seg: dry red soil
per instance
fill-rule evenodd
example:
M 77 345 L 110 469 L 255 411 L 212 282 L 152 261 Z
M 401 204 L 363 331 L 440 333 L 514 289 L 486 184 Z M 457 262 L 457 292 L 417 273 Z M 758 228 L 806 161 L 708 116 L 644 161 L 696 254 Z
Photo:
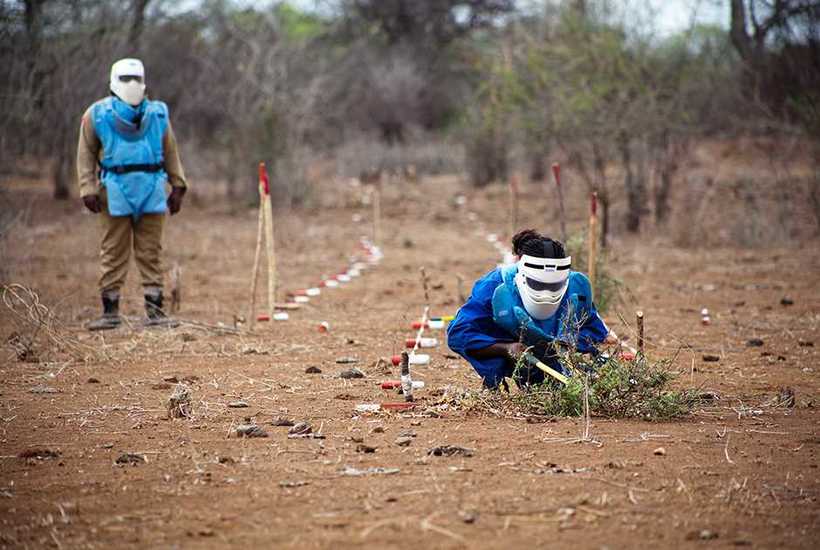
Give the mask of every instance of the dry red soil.
M 819 432 L 820 252 L 816 242 L 788 249 L 675 249 L 648 230 L 643 239 L 612 240 L 609 267 L 630 290 L 605 316 L 617 332 L 628 336 L 636 308 L 645 310 L 649 357 L 673 357 L 679 385 L 717 392 L 719 399 L 672 423 L 592 418 L 593 443 L 566 442 L 582 433 L 580 419 L 539 420 L 435 407 L 441 389 L 477 389 L 481 383 L 468 364 L 441 346 L 431 351 L 432 362 L 413 371 L 425 385 L 412 412 L 357 415 L 355 405 L 402 399 L 376 384 L 399 373 L 377 361 L 399 352 L 425 304 L 418 267 L 427 267 L 432 315 L 453 314 L 458 307 L 457 273 L 470 283 L 495 265 L 500 257 L 464 212 L 475 211 L 489 230 L 506 231 L 506 195 L 502 189 L 469 194 L 466 207 L 457 210 L 451 199 L 461 188 L 456 180 L 440 179 L 385 189 L 382 263 L 338 289 L 328 289 L 285 321 L 225 335 L 190 323 L 171 331 L 127 327 L 103 334 L 86 333 L 82 324 L 97 314 L 97 221 L 76 203 L 53 204 L 44 188 L 16 189 L 22 216 L 7 239 L 3 262 L 8 281 L 32 286 L 65 324 L 61 332 L 88 360 L 77 360 L 40 338 L 39 362 L 18 362 L 8 346 L 0 357 L 0 546 L 12 548 L 228 547 L 515 548 L 526 547 L 767 547 L 816 548 L 820 524 Z M 233 215 L 201 198 L 167 223 L 166 256 L 183 267 L 183 301 L 180 319 L 233 326 L 235 316 L 246 315 L 256 229 L 256 211 Z M 349 197 L 346 207 L 332 197 L 320 206 L 276 213 L 277 257 L 281 291 L 307 287 L 347 265 L 361 235 L 370 233 L 370 210 Z M 188 379 L 193 393 L 193 418 L 169 420 L 165 406 L 173 388 L 168 378 Z M 521 223 L 541 227 L 553 207 L 541 210 L 537 188 L 525 187 Z M 324 438 L 288 438 L 288 428 L 270 425 L 279 417 L 310 423 Z M 122 307 L 133 319 L 140 314 L 141 301 L 133 265 Z M 232 430 L 248 416 L 269 433 L 267 438 L 235 438 Z M 473 456 L 429 457 L 428 450 L 441 444 L 473 448 Z M 21 326 L 3 306 L 0 329 L 3 342 Z M 773 399 L 784 386 L 794 390 L 795 407 L 775 406 Z M 142 454 L 148 462 L 123 467 L 114 463 L 124 453 Z M 336 375 L 353 365 L 365 371 L 366 379 L 343 380 Z M 344 471 L 376 467 L 399 470 L 352 477 Z M 21 458 L 36 448 L 55 451 L 56 458 Z M 416 434 L 407 447 L 394 443 L 407 430 Z M 700 309 L 710 310 L 712 325 L 701 325 Z M 336 363 L 343 356 L 357 359 L 354 365 Z M 358 452 L 360 444 L 376 447 L 373 453 Z M 759 348 L 746 344 L 753 337 L 764 341 Z M 717 362 L 703 362 L 705 353 L 720 357 Z M 309 366 L 320 367 L 321 374 L 305 374 Z M 248 408 L 227 407 L 240 399 Z

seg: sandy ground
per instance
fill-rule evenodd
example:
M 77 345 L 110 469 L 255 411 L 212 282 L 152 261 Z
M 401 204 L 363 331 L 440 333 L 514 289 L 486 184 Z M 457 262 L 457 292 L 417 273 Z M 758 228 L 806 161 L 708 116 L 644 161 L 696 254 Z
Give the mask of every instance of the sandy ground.
M 814 548 L 820 528 L 819 431 L 820 251 L 815 242 L 789 249 L 675 249 L 649 232 L 642 240 L 614 239 L 610 267 L 631 291 L 605 317 L 618 333 L 631 336 L 635 309 L 645 310 L 650 358 L 673 357 L 679 385 L 718 392 L 720 399 L 675 422 L 592 419 L 593 443 L 566 442 L 582 433 L 579 419 L 537 420 L 451 410 L 426 415 L 445 388 L 476 389 L 481 383 L 468 364 L 441 346 L 431 351 L 431 363 L 413 371 L 426 385 L 413 412 L 356 415 L 356 404 L 398 401 L 402 398 L 377 386 L 399 372 L 378 362 L 400 351 L 425 303 L 418 268 L 424 265 L 430 276 L 432 315 L 453 314 L 458 307 L 457 273 L 470 283 L 495 265 L 499 255 L 464 211 L 475 211 L 487 231 L 505 232 L 505 222 L 490 223 L 492 213 L 507 209 L 503 189 L 470 194 L 464 209 L 453 206 L 458 181 L 442 179 L 398 186 L 384 192 L 383 263 L 337 289 L 328 289 L 285 321 L 225 335 L 190 323 L 174 331 L 142 330 L 138 323 L 106 334 L 88 334 L 82 324 L 97 314 L 96 220 L 74 203 L 56 206 L 43 188 L 26 189 L 16 196 L 23 216 L 4 246 L 6 280 L 32 286 L 65 324 L 60 331 L 87 361 L 70 360 L 53 346 L 38 348 L 40 362 L 18 362 L 7 346 L 0 357 L 0 547 L 273 547 L 474 548 L 565 547 L 600 548 L 735 546 Z M 165 242 L 168 259 L 183 266 L 182 319 L 232 327 L 236 316 L 245 316 L 256 228 L 255 211 L 232 216 L 206 199 L 169 221 Z M 282 291 L 307 287 L 347 266 L 362 234 L 370 233 L 368 206 L 281 211 L 277 217 L 277 257 Z M 167 419 L 166 405 L 174 378 L 187 380 L 194 394 L 192 419 Z M 309 422 L 324 438 L 288 438 L 287 428 L 270 424 L 278 418 Z M 133 265 L 122 308 L 136 320 L 141 301 Z M 270 437 L 238 439 L 230 434 L 250 416 Z M 427 450 L 444 444 L 474 449 L 473 456 L 430 457 Z M 4 307 L 0 327 L 3 342 L 21 327 Z M 794 390 L 796 407 L 774 406 L 771 400 L 785 386 Z M 140 453 L 148 462 L 126 467 L 114 464 L 123 453 Z M 366 379 L 343 380 L 336 375 L 353 365 L 364 371 Z M 36 449 L 55 451 L 55 458 L 23 458 L 19 455 Z M 542 215 L 524 210 L 521 225 L 542 225 Z M 345 475 L 353 469 L 386 468 L 360 476 Z M 700 309 L 707 307 L 713 324 L 701 325 Z M 533 191 L 525 188 L 524 204 L 538 204 Z M 394 443 L 404 433 L 412 439 L 407 447 Z M 717 362 L 703 362 L 704 354 L 718 355 Z M 352 365 L 336 363 L 342 357 L 356 358 Z M 248 408 L 228 407 L 241 399 Z

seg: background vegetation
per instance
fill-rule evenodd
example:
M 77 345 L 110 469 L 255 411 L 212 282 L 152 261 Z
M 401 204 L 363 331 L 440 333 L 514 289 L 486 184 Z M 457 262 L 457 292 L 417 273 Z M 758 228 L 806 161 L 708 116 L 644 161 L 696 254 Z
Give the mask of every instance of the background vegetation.
M 416 0 L 326 0 L 308 8 L 303 2 L 237 3 L 226 0 L 174 1 L 2 0 L 0 8 L 0 178 L 29 173 L 50 179 L 56 199 L 69 198 L 74 180 L 73 163 L 79 116 L 90 103 L 106 94 L 110 62 L 124 56 L 139 56 L 146 64 L 149 93 L 169 103 L 187 169 L 195 180 L 220 183 L 231 204 L 244 204 L 253 199 L 255 163 L 264 158 L 274 169 L 278 205 L 292 205 L 308 198 L 315 178 L 328 176 L 363 177 L 384 172 L 430 174 L 465 171 L 477 187 L 505 181 L 515 169 L 535 181 L 545 179 L 551 159 L 561 158 L 580 184 L 599 193 L 604 244 L 614 224 L 628 233 L 668 223 L 675 187 L 690 186 L 685 195 L 708 193 L 710 181 L 691 181 L 686 168 L 697 145 L 707 139 L 749 137 L 789 144 L 771 152 L 773 166 L 796 151 L 815 161 L 808 174 L 777 176 L 778 184 L 796 185 L 820 228 L 820 5 L 808 0 L 724 0 L 725 25 L 694 25 L 677 34 L 660 36 L 651 25 L 637 24 L 614 1 Z M 742 179 L 726 183 L 751 208 L 760 208 L 746 191 L 755 185 Z M 744 225 L 729 236 L 743 245 L 759 239 L 759 231 Z M 683 201 L 677 208 L 696 211 L 702 204 Z M 611 206 L 618 200 L 625 205 L 614 220 Z M 688 232 L 680 244 L 692 244 L 700 238 Z M 784 226 L 785 239 L 794 228 Z

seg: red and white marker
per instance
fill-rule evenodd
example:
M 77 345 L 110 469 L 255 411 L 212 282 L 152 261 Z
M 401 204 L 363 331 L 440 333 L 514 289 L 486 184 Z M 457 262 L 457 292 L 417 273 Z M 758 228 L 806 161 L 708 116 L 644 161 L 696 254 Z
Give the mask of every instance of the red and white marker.
M 438 346 L 438 340 L 435 338 L 423 337 L 418 339 L 412 338 L 406 339 L 405 343 L 405 347 L 409 348 L 413 348 L 417 347 L 422 348 L 433 348 Z M 418 347 L 416 345 L 418 341 Z

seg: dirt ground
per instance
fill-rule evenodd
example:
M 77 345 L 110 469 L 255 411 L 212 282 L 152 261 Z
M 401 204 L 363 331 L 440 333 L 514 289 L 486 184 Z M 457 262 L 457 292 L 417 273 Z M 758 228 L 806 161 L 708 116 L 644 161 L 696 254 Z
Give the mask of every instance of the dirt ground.
M 645 310 L 649 357 L 673 357 L 679 385 L 717 392 L 719 399 L 674 422 L 592 419 L 593 443 L 566 442 L 582 433 L 579 419 L 534 420 L 434 406 L 443 392 L 480 387 L 478 376 L 443 345 L 431 351 L 431 364 L 414 368 L 414 377 L 425 382 L 413 412 L 358 415 L 355 405 L 402 400 L 377 382 L 398 377 L 397 367 L 379 365 L 379 359 L 400 352 L 425 304 L 418 267 L 430 274 L 432 315 L 454 314 L 459 306 L 457 274 L 470 284 L 500 260 L 485 232 L 506 232 L 506 196 L 503 188 L 468 194 L 466 206 L 456 207 L 453 197 L 464 188 L 453 178 L 395 185 L 384 192 L 383 262 L 340 288 L 328 289 L 285 321 L 229 334 L 189 323 L 175 330 L 141 330 L 139 323 L 104 334 L 87 334 L 82 324 L 98 313 L 96 220 L 76 203 L 54 204 L 44 186 L 10 186 L 22 216 L 4 246 L 6 280 L 31 286 L 65 324 L 60 331 L 87 361 L 72 360 L 52 346 L 39 348 L 39 362 L 18 362 L 8 346 L 0 354 L 0 546 L 9 548 L 204 547 L 242 546 L 311 548 L 730 547 L 734 546 L 816 548 L 820 525 L 818 346 L 820 342 L 820 249 L 816 241 L 786 249 L 676 249 L 649 230 L 642 239 L 613 239 L 610 268 L 630 290 L 607 314 L 608 323 L 633 343 L 632 328 L 624 324 L 638 308 Z M 202 195 L 168 223 L 165 244 L 168 260 L 183 268 L 182 319 L 233 328 L 235 316 L 246 315 L 256 227 L 255 210 L 234 215 Z M 279 213 L 276 222 L 280 293 L 313 285 L 347 266 L 362 234 L 370 234 L 370 207 L 356 204 L 354 192 L 339 191 L 350 200 Z M 193 418 L 168 420 L 166 406 L 174 378 L 189 381 L 193 394 Z M 521 224 L 544 228 L 537 189 L 525 185 Z M 271 425 L 278 418 L 309 422 L 322 438 L 288 438 L 288 428 Z M 136 320 L 141 300 L 133 264 L 122 307 Z M 235 438 L 231 432 L 249 416 L 270 434 L 265 438 Z M 451 444 L 473 449 L 473 456 L 429 456 L 429 448 Z M 4 344 L 20 324 L 2 306 L 0 331 Z M 784 407 L 772 400 L 786 386 L 794 391 L 796 407 Z M 147 462 L 123 466 L 114 463 L 124 452 L 141 454 Z M 347 380 L 336 376 L 353 365 L 366 372 L 366 378 Z M 19 455 L 38 449 L 58 452 L 54 458 L 24 458 Z M 709 308 L 712 325 L 702 326 L 700 309 Z M 404 432 L 412 432 L 407 447 L 394 443 Z M 381 467 L 358 477 L 348 473 Z M 241 399 L 248 408 L 228 407 Z

